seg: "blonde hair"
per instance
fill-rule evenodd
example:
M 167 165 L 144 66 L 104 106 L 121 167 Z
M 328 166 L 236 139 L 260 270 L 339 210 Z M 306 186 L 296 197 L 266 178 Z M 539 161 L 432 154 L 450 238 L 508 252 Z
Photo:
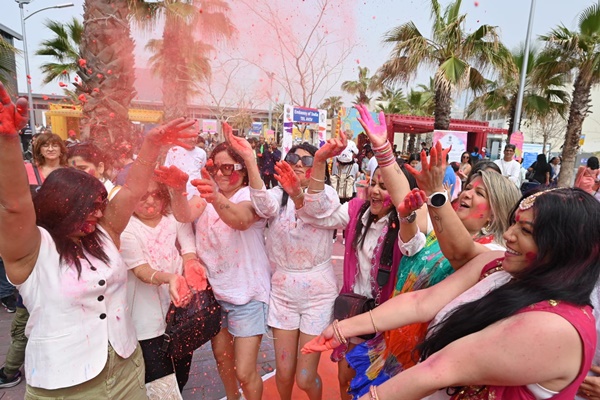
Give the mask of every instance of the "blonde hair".
M 505 246 L 503 235 L 510 225 L 509 222 L 509 217 L 513 209 L 522 196 L 518 188 L 506 177 L 494 171 L 481 170 L 474 176 L 481 176 L 484 185 L 485 185 L 492 214 L 492 219 L 488 225 L 484 228 L 486 232 L 480 232 L 479 237 L 489 235 L 493 235 L 495 243 Z

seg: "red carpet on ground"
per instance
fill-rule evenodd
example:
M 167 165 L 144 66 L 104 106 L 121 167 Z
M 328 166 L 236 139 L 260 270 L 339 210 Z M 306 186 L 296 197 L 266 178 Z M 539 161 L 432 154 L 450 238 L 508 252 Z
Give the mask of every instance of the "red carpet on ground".
M 338 399 L 340 398 L 340 394 L 337 376 L 337 364 L 330 361 L 331 350 L 330 352 L 322 353 L 318 371 L 323 383 L 323 399 L 329 400 Z M 275 376 L 273 376 L 264 382 L 263 399 L 278 399 L 279 397 L 276 385 Z M 302 400 L 307 399 L 306 394 L 295 385 L 294 386 L 292 398 L 294 400 Z

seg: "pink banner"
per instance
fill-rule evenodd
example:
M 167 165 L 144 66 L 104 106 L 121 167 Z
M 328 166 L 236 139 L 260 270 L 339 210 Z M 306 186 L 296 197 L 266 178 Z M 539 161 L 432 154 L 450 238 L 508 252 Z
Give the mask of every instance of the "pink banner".
M 523 149 L 524 137 L 522 132 L 518 131 L 515 131 L 511 136 L 510 143 L 515 145 L 516 147 L 515 156 L 514 158 L 518 161 L 520 161 L 523 155 Z

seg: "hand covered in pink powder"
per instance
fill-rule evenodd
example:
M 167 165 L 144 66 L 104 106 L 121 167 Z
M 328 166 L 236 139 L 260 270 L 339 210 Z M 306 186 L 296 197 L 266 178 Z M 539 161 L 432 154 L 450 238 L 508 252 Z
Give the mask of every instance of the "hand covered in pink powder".
M 403 166 L 414 176 L 417 181 L 418 187 L 423 190 L 429 195 L 435 192 L 440 192 L 444 190 L 443 185 L 443 181 L 447 165 L 446 161 L 447 155 L 452 148 L 443 149 L 441 143 L 438 141 L 430 150 L 429 160 L 424 150 L 421 154 L 421 171 L 418 171 L 409 165 L 408 163 Z
M 180 146 L 189 150 L 195 146 L 178 141 L 181 139 L 197 137 L 197 133 L 187 130 L 195 124 L 195 120 L 187 120 L 184 118 L 178 118 L 153 129 L 146 135 L 146 139 L 159 146 L 168 145 L 175 145 Z
M 306 343 L 301 350 L 302 354 L 308 354 L 316 352 L 322 352 L 330 350 L 336 348 L 342 344 L 335 338 L 333 327 L 332 325 L 329 325 L 320 335 Z
M 246 163 L 250 162 L 254 160 L 255 154 L 249 142 L 244 138 L 233 135 L 233 131 L 231 126 L 227 123 L 223 121 L 222 127 L 225 138 L 235 152 L 239 154 L 243 158 Z
M 206 167 L 201 169 L 202 179 L 195 179 L 191 181 L 191 184 L 196 187 L 199 192 L 201 197 L 207 201 L 208 203 L 212 203 L 216 200 L 219 193 L 218 186 L 212 179 L 208 172 Z M 212 163 L 212 159 L 207 162 L 207 166 Z
M 175 166 L 159 166 L 154 172 L 154 180 L 157 182 L 162 183 L 168 186 L 177 190 L 185 190 L 187 182 L 189 178 L 188 174 L 182 171 Z
M 197 259 L 190 259 L 185 262 L 184 267 L 184 276 L 186 280 L 188 285 L 192 290 L 197 291 L 201 291 L 205 290 L 208 284 L 206 270 L 202 263 Z
M 275 165 L 275 170 L 276 174 L 274 174 L 275 179 L 279 182 L 283 189 L 287 192 L 289 196 L 293 198 L 299 195 L 302 191 L 300 184 L 300 180 L 292 168 L 291 165 L 286 162 L 278 161 Z
M 422 207 L 423 204 L 426 204 L 427 200 L 427 196 L 424 191 L 416 188 L 410 192 L 406 195 L 402 203 L 398 206 L 397 210 L 400 217 L 408 217 L 412 212 L 417 210 Z
M 336 138 L 328 139 L 323 146 L 321 146 L 315 155 L 315 159 L 319 161 L 324 161 L 328 159 L 336 156 L 342 153 L 347 146 L 347 138 L 344 132 L 340 132 L 340 137 Z
M 357 119 L 362 126 L 370 140 L 373 147 L 381 147 L 387 140 L 388 135 L 384 112 L 383 111 L 379 113 L 379 124 L 376 124 L 366 106 L 358 103 L 355 107 L 360 115 Z
M 171 276 L 169 279 L 169 291 L 171 299 L 176 307 L 184 307 L 190 302 L 192 294 L 188 285 L 185 278 L 181 275 L 175 274 L 171 274 Z
M 16 105 L 12 103 L 12 101 L 4 86 L 0 82 L 0 135 L 16 135 L 26 125 L 28 117 L 28 101 L 24 98 L 18 98 Z

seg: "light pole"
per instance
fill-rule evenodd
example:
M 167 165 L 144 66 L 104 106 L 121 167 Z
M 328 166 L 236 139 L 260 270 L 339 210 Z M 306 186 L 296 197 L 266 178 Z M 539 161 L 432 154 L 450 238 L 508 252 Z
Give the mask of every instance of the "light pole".
M 19 4 L 21 23 L 23 42 L 24 57 L 26 73 L 29 108 L 30 119 L 29 124 L 30 128 L 34 133 L 34 112 L 32 95 L 30 70 L 27 45 L 25 21 L 33 15 L 45 10 L 51 9 L 72 7 L 74 3 L 68 3 L 45 7 L 33 12 L 27 16 L 24 15 L 24 5 L 29 3 L 34 0 L 14 0 Z
M 521 116 L 524 93 L 528 62 L 529 54 L 529 50 L 531 38 L 531 34 L 535 10 L 535 0 L 531 0 L 529 19 L 525 43 L 523 61 L 521 69 L 520 81 L 518 94 L 514 117 L 513 127 L 513 131 L 509 132 L 509 136 L 517 130 L 520 124 L 520 120 Z
M 268 72 L 266 73 L 270 81 L 269 101 L 268 124 L 268 130 L 272 130 L 272 95 L 273 81 L 275 74 L 274 72 Z

